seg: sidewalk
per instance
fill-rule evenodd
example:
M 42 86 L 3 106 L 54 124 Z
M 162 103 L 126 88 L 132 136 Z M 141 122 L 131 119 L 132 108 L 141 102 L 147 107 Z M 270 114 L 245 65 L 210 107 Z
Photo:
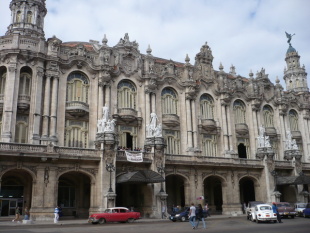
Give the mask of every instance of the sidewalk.
M 12 218 L 15 218 L 13 217 L 0 217 L 0 229 L 4 226 L 13 226 L 11 227 L 18 226 L 37 225 L 70 225 L 89 224 L 87 219 L 72 219 L 60 220 L 57 224 L 53 223 L 53 220 L 49 221 L 29 221 L 26 223 L 22 223 L 12 222 Z M 134 222 L 139 223 L 158 222 L 168 222 L 171 220 L 167 219 L 158 219 L 142 218 Z M 243 215 L 234 216 L 230 215 L 213 215 L 210 217 L 208 217 L 208 220 L 216 219 L 231 218 L 242 217 Z

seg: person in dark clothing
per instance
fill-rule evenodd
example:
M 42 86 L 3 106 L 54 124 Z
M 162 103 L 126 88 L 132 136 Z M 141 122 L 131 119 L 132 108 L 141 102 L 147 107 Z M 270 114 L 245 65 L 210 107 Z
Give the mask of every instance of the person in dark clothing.
M 272 207 L 273 213 L 276 213 L 278 222 L 281 223 L 283 223 L 281 219 L 281 217 L 279 213 L 278 209 L 275 203 L 273 201 L 272 205 L 273 203 Z
M 196 225 L 196 229 L 198 229 L 199 222 L 202 221 L 204 230 L 206 228 L 206 224 L 204 218 L 202 205 L 200 203 L 198 206 L 197 216 L 197 220 L 198 220 Z

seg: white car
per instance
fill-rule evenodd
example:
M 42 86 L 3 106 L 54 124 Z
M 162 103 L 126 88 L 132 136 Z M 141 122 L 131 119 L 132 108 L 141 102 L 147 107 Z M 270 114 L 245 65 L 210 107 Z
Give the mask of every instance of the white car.
M 251 215 L 251 221 L 256 221 L 257 223 L 265 221 L 266 222 L 272 222 L 276 223 L 277 221 L 277 217 L 276 213 L 273 213 L 272 206 L 268 204 L 259 204 L 255 206 L 254 210 Z
M 297 203 L 293 206 L 295 206 L 296 216 L 303 216 L 303 211 L 306 207 L 307 203 Z

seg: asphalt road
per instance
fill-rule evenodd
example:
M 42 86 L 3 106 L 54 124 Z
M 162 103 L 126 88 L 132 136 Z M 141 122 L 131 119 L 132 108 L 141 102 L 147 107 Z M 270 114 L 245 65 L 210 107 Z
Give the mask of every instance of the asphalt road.
M 19 232 L 28 233 L 67 233 L 71 232 L 80 233 L 100 233 L 104 232 L 111 233 L 170 233 L 206 232 L 211 233 L 223 233 L 227 232 L 232 233 L 278 233 L 310 233 L 310 218 L 283 219 L 284 224 L 274 223 L 260 223 L 258 224 L 247 220 L 243 217 L 219 219 L 212 219 L 212 217 L 207 219 L 207 229 L 202 229 L 201 222 L 198 229 L 194 230 L 191 227 L 189 222 L 176 222 L 174 223 L 168 220 L 160 222 L 153 222 L 117 223 L 109 223 L 101 225 L 83 224 L 51 225 L 53 224 L 45 225 L 26 225 L 4 226 L 0 226 L 0 232 L 11 233 L 21 233 Z

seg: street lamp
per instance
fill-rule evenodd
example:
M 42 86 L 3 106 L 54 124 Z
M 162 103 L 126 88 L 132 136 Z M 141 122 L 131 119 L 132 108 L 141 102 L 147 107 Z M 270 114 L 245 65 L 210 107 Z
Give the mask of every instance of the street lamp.
M 162 163 L 160 167 L 159 165 L 157 168 L 158 171 L 161 175 L 162 177 L 165 169 L 165 166 L 164 168 Z M 163 182 L 161 182 L 161 187 L 160 192 L 164 192 L 163 186 Z
M 110 186 L 108 192 L 113 192 L 112 187 L 111 173 L 115 171 L 115 165 L 114 167 L 113 163 L 107 163 L 106 165 L 106 169 L 110 174 Z
M 274 176 L 275 189 L 274 190 L 276 193 L 277 189 L 277 179 L 278 173 L 274 170 L 272 171 L 271 172 L 272 176 Z

